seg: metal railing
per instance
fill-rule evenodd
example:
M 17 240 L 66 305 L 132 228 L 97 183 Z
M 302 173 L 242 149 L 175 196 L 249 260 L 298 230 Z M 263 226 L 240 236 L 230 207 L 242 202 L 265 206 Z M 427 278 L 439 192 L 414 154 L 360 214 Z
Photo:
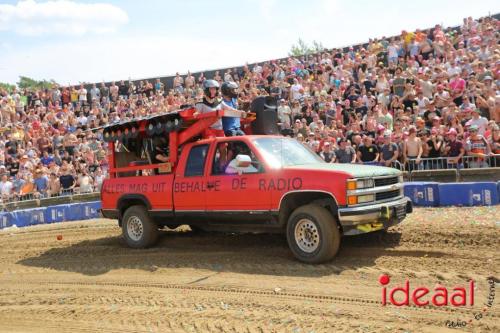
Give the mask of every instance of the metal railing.
M 404 171 L 408 171 L 411 172 L 417 170 L 436 170 L 455 169 L 460 170 L 460 169 L 483 168 L 493 168 L 500 167 L 500 154 L 493 154 L 485 157 L 464 156 L 457 160 L 457 158 L 455 157 L 421 158 L 419 162 L 415 159 L 409 159 L 404 166 Z
M 34 191 L 29 193 L 18 194 L 4 195 L 0 196 L 0 204 L 6 204 L 18 202 L 23 202 L 44 199 L 61 197 L 78 195 L 83 194 L 81 195 L 88 194 L 99 193 L 99 191 L 94 189 L 85 191 L 83 191 L 79 188 L 75 188 L 73 189 L 62 189 L 57 193 L 49 194 L 47 191 L 41 192 Z

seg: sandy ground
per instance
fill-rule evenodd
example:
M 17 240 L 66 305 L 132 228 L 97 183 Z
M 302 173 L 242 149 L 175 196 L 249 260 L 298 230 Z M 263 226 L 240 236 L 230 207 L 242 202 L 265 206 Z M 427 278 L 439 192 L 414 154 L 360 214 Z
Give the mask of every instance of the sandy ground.
M 277 235 L 196 234 L 186 229 L 164 232 L 157 247 L 145 250 L 133 250 L 125 246 L 115 221 L 99 220 L 66 223 L 0 231 L 0 332 L 290 332 L 294 333 L 331 332 L 500 332 L 500 304 L 497 298 L 491 308 L 483 306 L 489 293 L 487 279 L 492 276 L 498 283 L 499 265 L 500 213 L 498 207 L 484 208 L 419 209 L 400 225 L 385 233 L 377 233 L 344 239 L 339 255 L 332 263 L 314 266 L 306 265 L 295 261 L 288 249 L 284 237 Z M 391 275 L 390 287 L 401 285 L 409 278 L 412 287 L 443 285 L 450 289 L 458 285 L 467 286 L 469 278 L 476 280 L 475 305 L 460 308 L 444 307 L 410 307 L 381 306 L 382 289 L 377 280 L 382 273 Z M 446 327 L 447 320 L 466 322 L 466 327 L 452 330 Z M 474 318 L 479 312 L 483 316 L 478 320 Z

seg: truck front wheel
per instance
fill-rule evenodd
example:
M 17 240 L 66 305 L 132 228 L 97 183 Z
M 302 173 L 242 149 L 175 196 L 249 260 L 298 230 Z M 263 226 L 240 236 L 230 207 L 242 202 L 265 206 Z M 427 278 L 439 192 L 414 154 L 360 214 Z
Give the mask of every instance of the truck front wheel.
M 334 217 L 327 209 L 317 205 L 309 204 L 297 208 L 290 216 L 287 225 L 287 240 L 290 248 L 297 259 L 303 262 L 316 264 L 331 260 L 337 253 L 339 249 L 341 236 Z
M 122 233 L 128 246 L 135 248 L 144 248 L 152 246 L 156 243 L 159 234 L 158 227 L 150 218 L 144 206 L 136 205 L 128 208 L 125 212 L 122 219 Z

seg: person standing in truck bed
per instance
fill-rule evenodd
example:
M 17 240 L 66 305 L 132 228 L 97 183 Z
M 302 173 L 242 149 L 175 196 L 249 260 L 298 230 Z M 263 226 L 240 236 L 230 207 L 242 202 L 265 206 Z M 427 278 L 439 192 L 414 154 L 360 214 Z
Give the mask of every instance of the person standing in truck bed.
M 221 87 L 221 91 L 223 98 L 222 103 L 222 109 L 225 110 L 238 111 L 237 92 L 238 84 L 234 82 L 224 82 Z M 241 136 L 245 134 L 241 129 L 240 117 L 223 117 L 222 122 L 225 136 Z M 247 114 L 243 111 L 240 111 L 243 115 Z
M 219 87 L 219 83 L 214 80 L 205 80 L 203 84 L 203 88 L 204 94 L 202 102 L 195 105 L 196 111 L 194 115 L 203 114 L 223 109 L 222 108 L 221 101 L 218 97 Z M 210 128 L 206 129 L 203 133 L 203 138 L 216 137 L 224 137 L 223 124 L 221 119 L 218 119 Z

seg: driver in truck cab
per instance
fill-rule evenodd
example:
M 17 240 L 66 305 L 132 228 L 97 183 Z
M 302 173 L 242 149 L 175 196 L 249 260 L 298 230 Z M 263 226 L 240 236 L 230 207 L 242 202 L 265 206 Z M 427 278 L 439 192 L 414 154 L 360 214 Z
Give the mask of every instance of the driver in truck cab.
M 238 110 L 238 103 L 237 98 L 238 94 L 237 90 L 238 88 L 238 84 L 234 82 L 224 82 L 221 87 L 221 93 L 223 97 L 222 104 L 222 109 L 240 112 L 244 118 L 247 112 Z M 241 130 L 240 117 L 223 117 L 222 122 L 225 136 L 242 136 L 246 134 Z
M 194 116 L 215 111 L 222 109 L 221 101 L 218 96 L 219 88 L 219 83 L 214 80 L 205 80 L 203 84 L 203 88 L 204 92 L 203 101 L 195 105 L 196 111 L 194 114 Z M 225 137 L 223 129 L 222 121 L 223 120 L 219 119 L 209 128 L 203 131 L 203 138 L 220 137 Z
M 244 144 L 233 143 L 232 147 L 229 147 L 227 154 L 227 160 L 231 160 L 225 169 L 225 173 L 228 174 L 255 173 L 259 171 L 252 165 L 252 155 L 250 149 Z

